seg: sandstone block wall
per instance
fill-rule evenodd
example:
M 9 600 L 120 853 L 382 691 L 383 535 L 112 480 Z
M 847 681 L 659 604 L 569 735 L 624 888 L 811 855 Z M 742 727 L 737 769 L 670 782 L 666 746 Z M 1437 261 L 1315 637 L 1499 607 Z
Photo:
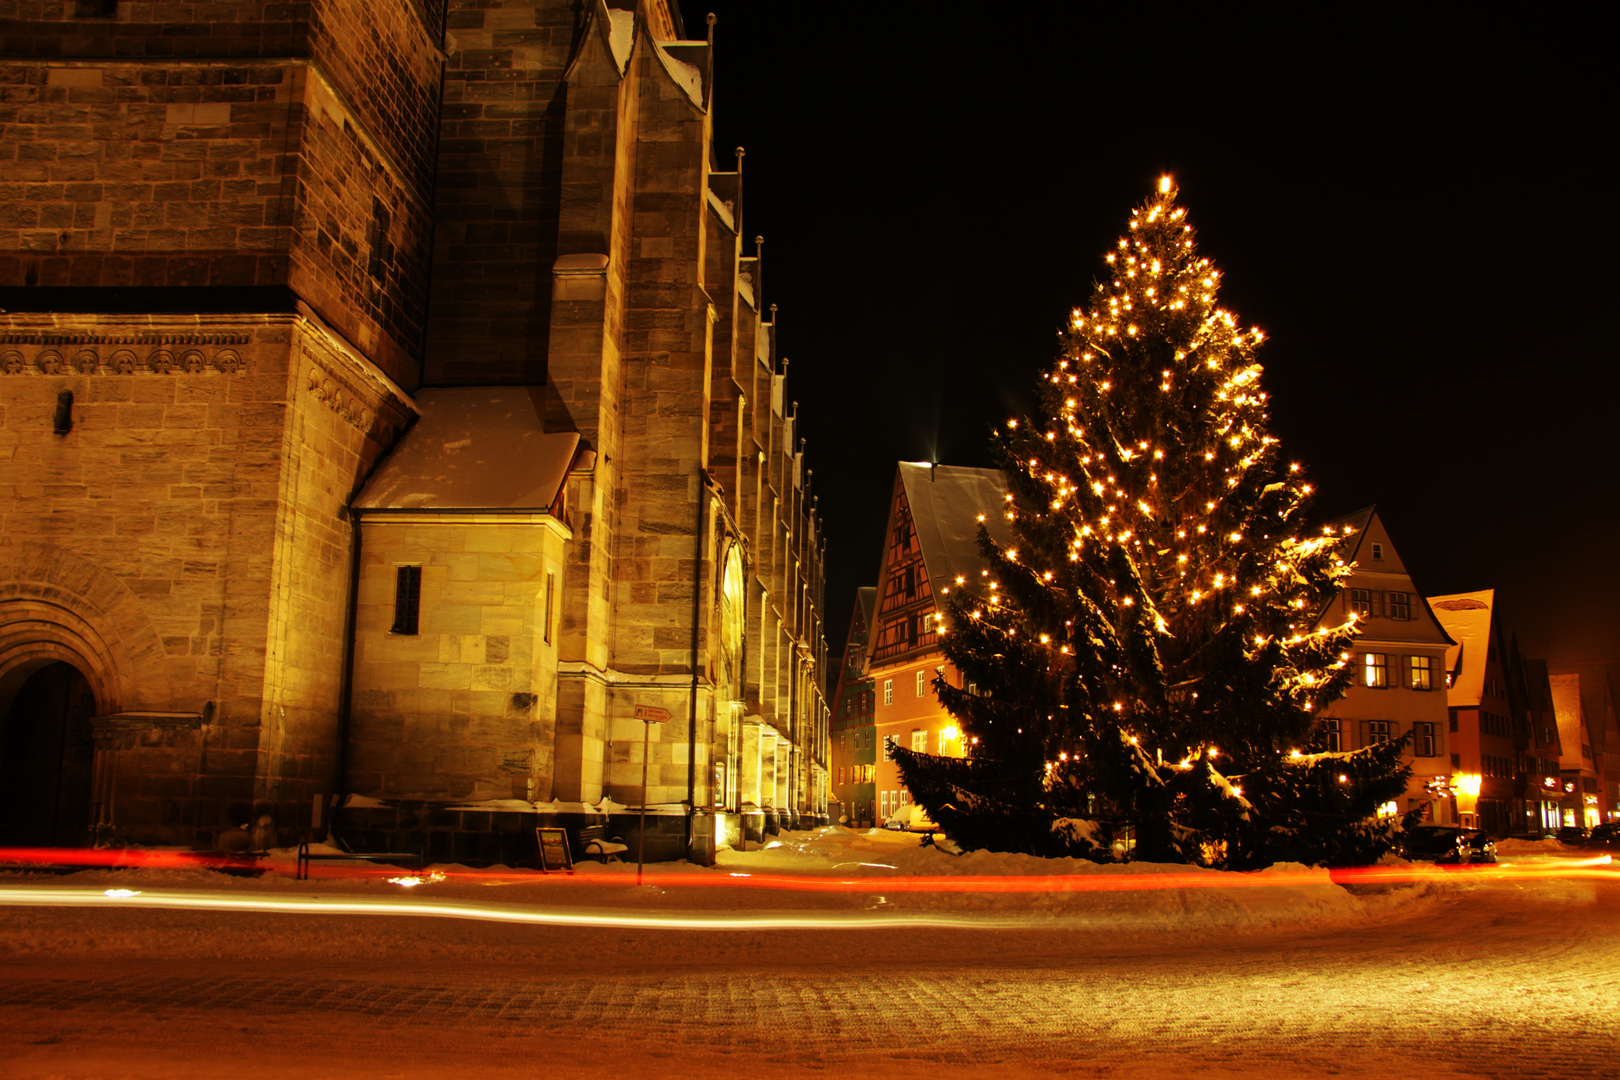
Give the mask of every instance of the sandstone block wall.
M 571 6 L 534 0 L 450 0 L 446 26 L 446 64 L 438 161 L 436 213 L 438 225 L 433 254 L 434 300 L 428 335 L 427 383 L 441 385 L 544 382 L 552 265 L 557 255 L 562 138 L 569 98 L 561 79 L 575 45 L 580 19 Z M 604 252 L 606 247 L 587 243 L 572 250 Z
M 329 378 L 318 383 L 310 373 L 331 368 L 354 384 L 321 327 L 297 316 L 215 318 L 15 315 L 0 316 L 0 581 L 15 603 L 51 603 L 34 634 L 59 644 L 96 687 L 98 712 L 178 712 L 207 718 L 199 727 L 132 736 L 121 763 L 117 821 L 128 837 L 153 842 L 204 841 L 239 817 L 271 817 L 276 829 L 307 823 L 312 792 L 330 789 L 347 563 L 342 507 L 352 486 L 404 418 L 379 383 L 345 401 Z M 57 435 L 53 419 L 63 391 L 73 394 L 71 431 Z
M 440 52 L 420 6 L 325 3 L 222 2 L 206 4 L 120 4 L 116 21 L 74 19 L 59 5 L 27 5 L 32 22 L 7 22 L 0 30 L 0 287 L 289 287 L 403 385 L 415 385 L 424 323 Z M 194 7 L 198 33 L 176 37 L 172 22 Z M 7 307 L 29 306 L 14 293 Z
M 567 530 L 556 520 L 399 515 L 369 517 L 364 521 L 357 629 L 350 767 L 351 789 L 370 796 L 393 798 L 551 800 L 557 707 L 557 646 Z M 393 634 L 396 574 L 400 564 L 422 567 L 419 634 Z M 551 625 L 547 626 L 547 574 L 551 575 Z

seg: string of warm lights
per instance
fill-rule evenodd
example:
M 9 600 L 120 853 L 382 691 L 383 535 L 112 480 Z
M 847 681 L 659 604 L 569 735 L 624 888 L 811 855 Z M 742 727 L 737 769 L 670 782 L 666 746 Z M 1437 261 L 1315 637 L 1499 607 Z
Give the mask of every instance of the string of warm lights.
M 1238 817 L 1253 810 L 1245 774 L 1321 766 L 1308 749 L 1317 715 L 1348 688 L 1355 615 L 1339 622 L 1324 615 L 1348 573 L 1338 533 L 1306 526 L 1311 489 L 1298 462 L 1285 462 L 1268 428 L 1268 401 L 1255 355 L 1266 335 L 1217 303 L 1222 274 L 1197 248 L 1171 178 L 1164 177 L 1154 198 L 1133 212 L 1088 305 L 1073 309 L 1054 365 L 1040 376 L 1040 416 L 1009 419 L 995 441 L 1010 491 L 1000 509 L 1018 540 L 1001 547 L 980 527 L 986 567 L 975 582 L 958 577 L 948 596 L 950 618 L 940 626 L 946 655 L 981 691 L 941 687 L 942 701 L 980 741 L 976 753 L 990 760 L 1039 760 L 1047 785 L 1069 784 L 1115 804 L 1195 795 L 1191 776 Z M 1362 761 L 1345 785 L 1377 779 L 1379 768 Z

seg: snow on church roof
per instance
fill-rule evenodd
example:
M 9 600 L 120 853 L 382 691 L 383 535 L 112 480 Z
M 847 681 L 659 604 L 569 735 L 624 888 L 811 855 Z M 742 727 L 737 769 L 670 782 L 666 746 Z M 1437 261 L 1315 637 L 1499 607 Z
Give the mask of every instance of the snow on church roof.
M 581 439 L 576 432 L 546 433 L 543 424 L 543 387 L 426 388 L 415 396 L 421 417 L 372 475 L 353 505 L 356 510 L 466 510 L 547 512 L 557 500 Z
M 983 513 L 990 536 L 1001 545 L 1013 544 L 1013 530 L 1005 515 L 1007 486 L 1000 470 L 901 462 L 899 466 L 904 491 L 930 583 L 937 593 L 941 586 L 953 587 L 955 576 L 967 576 L 983 566 L 977 540 L 978 516 Z

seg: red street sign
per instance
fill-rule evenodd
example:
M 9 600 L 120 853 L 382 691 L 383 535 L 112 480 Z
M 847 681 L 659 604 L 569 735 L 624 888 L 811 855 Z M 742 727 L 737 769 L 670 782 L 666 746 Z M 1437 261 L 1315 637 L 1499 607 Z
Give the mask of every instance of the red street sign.
M 665 708 L 637 705 L 634 711 L 634 717 L 639 720 L 656 723 L 663 723 L 669 721 L 671 717 L 670 712 Z

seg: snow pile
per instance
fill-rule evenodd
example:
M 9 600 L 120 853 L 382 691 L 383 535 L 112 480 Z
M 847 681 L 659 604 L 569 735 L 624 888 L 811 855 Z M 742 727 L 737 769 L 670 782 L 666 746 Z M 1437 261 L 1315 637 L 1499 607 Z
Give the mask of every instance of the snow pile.
M 719 868 L 732 873 L 832 876 L 860 883 L 868 895 L 897 910 L 972 911 L 1045 920 L 1059 919 L 1089 925 L 1243 929 L 1313 921 L 1358 922 L 1390 907 L 1391 895 L 1359 896 L 1332 883 L 1328 870 L 1284 863 L 1256 873 L 1238 874 L 1176 864 L 1098 864 L 1086 860 L 983 851 L 953 854 L 948 840 L 924 847 L 918 835 L 876 829 L 857 831 L 835 826 L 776 838 L 759 850 L 720 852 Z M 1399 901 L 1412 901 L 1429 891 L 1421 887 L 1399 889 Z M 892 894 L 878 887 L 889 880 L 895 885 Z

